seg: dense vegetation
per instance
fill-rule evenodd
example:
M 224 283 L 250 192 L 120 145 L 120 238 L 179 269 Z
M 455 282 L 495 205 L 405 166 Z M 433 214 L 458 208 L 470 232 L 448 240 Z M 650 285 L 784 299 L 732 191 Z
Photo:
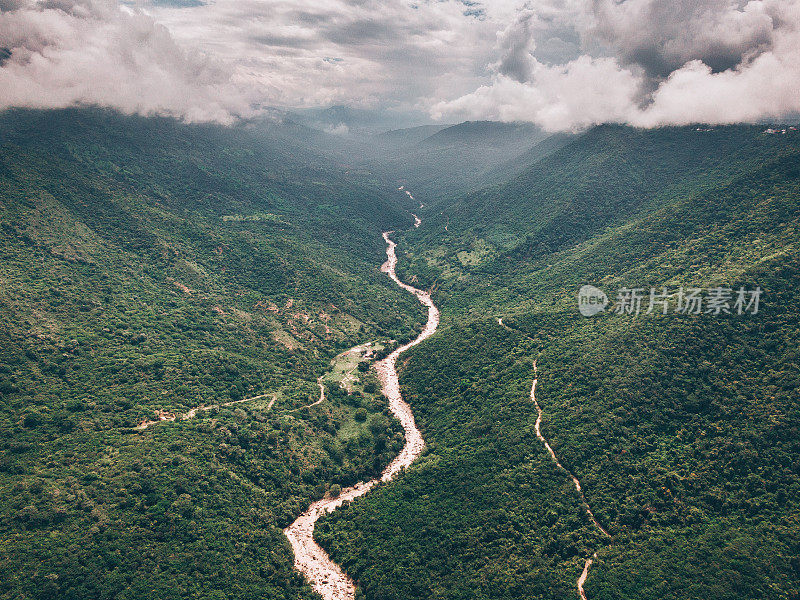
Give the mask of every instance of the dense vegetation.
M 644 131 L 604 126 L 576 139 L 506 185 L 431 207 L 426 226 L 403 237 L 405 275 L 433 286 L 446 318 L 438 335 L 414 350 L 400 380 L 429 443 L 427 455 L 397 482 L 327 518 L 319 527 L 318 539 L 359 579 L 367 598 L 571 598 L 585 558 L 599 550 L 585 589 L 589 598 L 796 598 L 800 592 L 800 464 L 796 288 L 800 280 L 800 142 L 793 136 L 767 136 L 755 127 L 730 127 L 708 132 L 690 128 Z M 613 298 L 619 287 L 740 286 L 765 290 L 759 314 L 578 315 L 576 294 L 583 283 L 597 284 Z M 543 431 L 565 466 L 578 476 L 597 517 L 613 536 L 610 543 L 589 527 L 569 479 L 556 469 L 533 433 L 536 413 L 528 398 L 536 358 L 539 369 L 538 399 L 544 410 Z M 494 318 L 502 316 L 512 331 L 501 328 Z
M 595 537 L 574 497 L 574 491 L 551 461 L 535 437 L 533 412 L 528 398 L 535 348 L 525 337 L 509 333 L 494 323 L 480 323 L 465 327 L 454 327 L 435 337 L 411 358 L 404 372 L 404 392 L 425 432 L 427 452 L 401 479 L 332 514 L 317 526 L 316 537 L 359 582 L 367 598 L 401 599 L 406 598 L 545 598 L 574 596 L 574 584 L 562 574 L 578 573 Z
M 317 381 L 340 350 L 369 339 L 411 337 L 424 318 L 415 300 L 395 288 L 377 268 L 386 256 L 380 230 L 410 225 L 411 217 L 369 180 L 355 178 L 305 147 L 302 130 L 265 122 L 229 129 L 79 110 L 57 112 L 13 111 L 0 116 L 0 317 L 0 494 L 0 598 L 309 597 L 309 588 L 292 569 L 291 551 L 280 530 L 330 484 L 346 485 L 379 472 L 402 446 L 402 437 L 372 383 L 351 396 L 328 384 L 328 400 L 312 409 L 296 410 L 319 397 Z M 197 406 L 217 404 L 256 396 L 261 398 L 216 411 L 201 411 L 195 419 L 132 429 L 159 410 L 180 415 Z
M 359 583 L 368 600 L 571 598 L 585 559 L 598 551 L 585 588 L 590 599 L 799 598 L 800 594 L 800 415 L 796 289 L 800 276 L 800 136 L 762 134 L 762 127 L 676 128 L 647 131 L 611 126 L 545 140 L 527 126 L 469 123 L 450 128 L 394 132 L 368 142 L 340 141 L 287 121 L 262 121 L 224 129 L 78 109 L 58 112 L 16 111 L 0 114 L 0 261 L 0 598 L 312 598 L 315 594 L 292 568 L 291 549 L 280 531 L 313 499 L 379 472 L 403 445 L 400 426 L 390 418 L 373 374 L 355 357 L 330 361 L 346 347 L 380 340 L 379 356 L 418 331 L 424 316 L 414 298 L 393 286 L 376 268 L 385 258 L 380 230 L 398 229 L 401 276 L 431 289 L 444 315 L 439 333 L 403 357 L 400 383 L 427 441 L 427 452 L 406 474 L 317 523 L 316 537 Z M 575 295 L 584 282 L 614 294 L 621 287 L 761 287 L 764 294 L 759 314 L 578 315 Z M 544 432 L 563 464 L 580 478 L 587 499 L 611 541 L 590 524 L 568 477 L 554 465 L 535 434 L 536 411 L 528 398 L 537 360 Z M 425 203 L 423 227 L 410 229 L 409 203 L 398 181 Z M 178 419 L 136 429 L 159 410 Z M 180 418 L 192 408 L 249 399 L 233 404 Z M 308 408 L 319 396 L 318 380 L 325 384 L 326 402 Z

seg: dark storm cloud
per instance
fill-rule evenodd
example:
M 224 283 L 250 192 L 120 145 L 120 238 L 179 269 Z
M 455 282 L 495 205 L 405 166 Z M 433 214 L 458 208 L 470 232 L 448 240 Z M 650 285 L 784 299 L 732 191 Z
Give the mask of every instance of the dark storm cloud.
M 711 68 L 712 72 L 720 72 L 737 66 L 746 58 L 752 58 L 771 49 L 776 26 L 773 15 L 765 2 L 731 2 L 727 0 L 673 0 L 666 2 L 631 0 L 620 2 L 613 0 L 593 0 L 592 7 L 596 22 L 593 32 L 610 45 L 623 63 L 640 65 L 651 77 L 664 78 L 691 60 L 699 60 Z

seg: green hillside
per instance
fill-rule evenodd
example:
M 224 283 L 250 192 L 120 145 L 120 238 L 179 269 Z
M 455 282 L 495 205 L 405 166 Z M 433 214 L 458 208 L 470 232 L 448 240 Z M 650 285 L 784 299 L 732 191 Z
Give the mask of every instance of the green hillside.
M 800 420 L 797 289 L 800 279 L 800 136 L 767 134 L 757 126 L 634 129 L 612 125 L 550 138 L 524 124 L 469 123 L 346 137 L 331 136 L 279 115 L 226 128 L 83 110 L 0 113 L 0 523 L 0 599 L 315 598 L 313 590 L 293 566 L 292 550 L 281 531 L 314 499 L 380 472 L 403 446 L 402 428 L 390 415 L 374 374 L 356 356 L 331 360 L 351 346 L 377 340 L 382 355 L 420 331 L 425 316 L 418 302 L 378 270 L 386 255 L 381 231 L 396 230 L 401 278 L 430 290 L 443 315 L 439 331 L 399 361 L 402 390 L 428 443 L 425 453 L 405 474 L 317 522 L 315 537 L 359 584 L 358 596 L 371 600 L 572 599 L 586 559 L 597 553 L 584 588 L 590 600 L 795 599 L 800 595 Z M 536 374 L 542 431 L 563 465 L 577 477 L 606 538 L 591 522 L 568 474 L 556 466 L 536 435 L 531 386 Z M 724 311 L 677 312 L 678 291 L 702 287 L 707 310 L 712 288 L 731 288 Z M 577 290 L 588 283 L 608 294 L 609 309 L 589 318 L 578 313 Z M 640 314 L 615 311 L 622 288 L 642 290 Z M 761 290 L 759 311 L 734 304 L 739 291 Z M 674 295 L 648 313 L 651 291 Z M 420 201 L 423 226 L 411 227 Z
M 800 273 L 800 138 L 765 135 L 756 127 L 730 127 L 704 133 L 691 128 L 644 131 L 603 126 L 584 134 L 508 183 L 434 207 L 422 228 L 403 237 L 404 274 L 433 287 L 445 317 L 440 333 L 414 351 L 400 379 L 428 443 L 427 453 L 403 479 L 326 518 L 317 538 L 360 582 L 368 598 L 570 598 L 587 557 L 599 552 L 586 583 L 587 597 L 600 599 L 795 598 L 800 592 L 800 537 L 797 344 L 800 327 L 795 302 Z M 620 288 L 717 287 L 763 289 L 763 301 L 757 314 L 724 314 L 652 314 L 629 315 L 606 312 L 588 319 L 577 312 L 577 290 L 586 283 L 605 289 L 613 303 Z M 534 360 L 539 361 L 537 398 L 544 411 L 542 430 L 564 465 L 581 480 L 586 498 L 611 541 L 592 527 L 566 474 L 558 470 L 535 435 L 536 410 L 529 400 Z
M 280 529 L 332 483 L 350 484 L 381 469 L 403 445 L 399 426 L 385 418 L 385 401 L 373 392 L 349 395 L 328 385 L 328 401 L 311 409 L 295 410 L 319 398 L 317 382 L 337 352 L 370 339 L 408 339 L 423 322 L 417 303 L 377 270 L 386 255 L 381 230 L 408 227 L 413 219 L 373 183 L 355 178 L 305 145 L 294 130 L 262 123 L 234 128 L 183 125 L 169 120 L 122 117 L 108 112 L 79 110 L 55 112 L 6 112 L 0 118 L 0 317 L 0 490 L 0 598 L 308 597 L 309 588 L 292 569 L 291 551 Z M 132 429 L 161 410 L 179 416 L 193 407 L 215 405 L 252 397 L 260 398 L 218 410 L 200 411 L 195 419 Z
M 548 144 L 538 145 L 548 139 L 548 135 L 538 127 L 527 123 L 505 123 L 478 121 L 462 123 L 437 130 L 422 127 L 385 133 L 372 138 L 368 147 L 358 155 L 367 169 L 379 175 L 387 182 L 405 184 L 413 188 L 415 195 L 425 199 L 425 204 L 432 205 L 442 199 L 448 199 L 515 174 L 535 160 L 535 156 L 547 154 L 551 151 Z

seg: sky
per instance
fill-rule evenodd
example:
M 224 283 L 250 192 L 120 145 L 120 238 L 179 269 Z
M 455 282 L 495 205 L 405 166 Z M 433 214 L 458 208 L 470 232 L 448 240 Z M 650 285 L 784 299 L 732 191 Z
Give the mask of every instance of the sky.
M 85 105 L 111 107 L 126 113 L 170 115 L 191 122 L 211 121 L 230 123 L 273 110 L 342 105 L 397 114 L 421 114 L 430 119 L 451 122 L 482 119 L 533 122 L 550 131 L 572 131 L 607 122 L 649 127 L 673 124 L 778 121 L 800 112 L 800 0 L 492 0 L 293 0 L 0 0 L 0 109 L 11 107 L 55 108 Z

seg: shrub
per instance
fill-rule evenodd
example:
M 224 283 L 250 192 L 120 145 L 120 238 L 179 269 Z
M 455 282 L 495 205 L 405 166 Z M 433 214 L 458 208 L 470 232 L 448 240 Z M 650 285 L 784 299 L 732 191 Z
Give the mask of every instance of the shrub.
M 42 417 L 39 413 L 35 412 L 30 412 L 23 418 L 23 425 L 27 428 L 34 428 L 38 426 L 42 423 Z

